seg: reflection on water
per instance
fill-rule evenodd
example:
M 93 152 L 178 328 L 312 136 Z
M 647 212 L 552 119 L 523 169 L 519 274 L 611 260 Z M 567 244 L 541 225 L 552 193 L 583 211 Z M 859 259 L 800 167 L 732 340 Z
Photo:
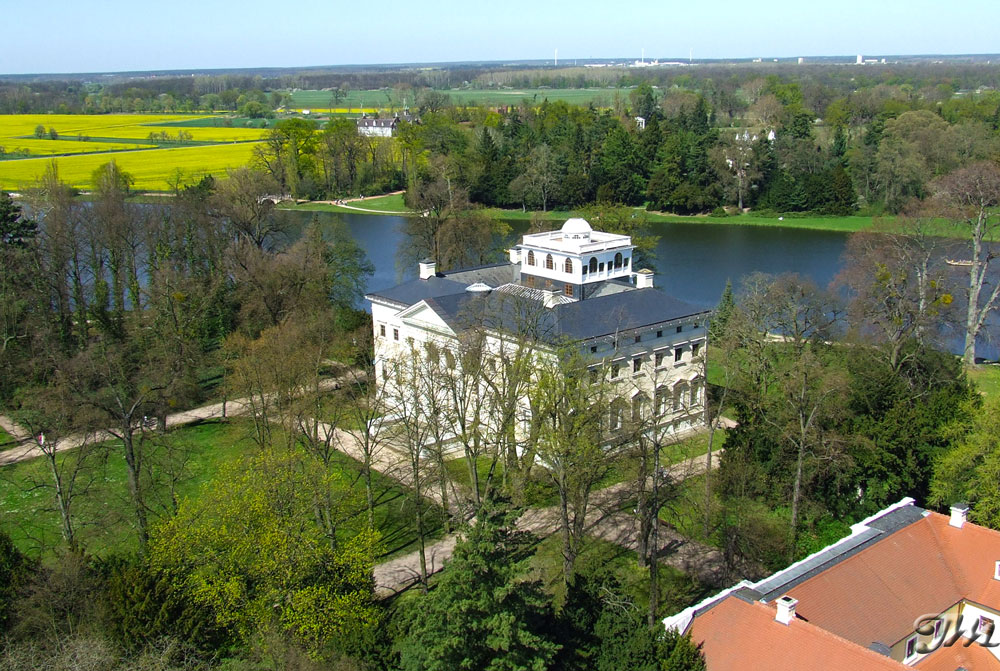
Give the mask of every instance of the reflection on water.
M 811 278 L 820 286 L 827 286 L 841 269 L 848 233 L 764 227 L 713 225 L 678 223 L 656 223 L 652 231 L 660 237 L 656 252 L 656 285 L 678 298 L 703 307 L 712 307 L 718 302 L 727 280 L 732 280 L 735 290 L 739 289 L 741 279 L 753 272 L 779 273 L 794 272 Z M 379 215 L 316 213 L 320 223 L 339 217 L 346 223 L 352 234 L 365 250 L 375 267 L 375 273 L 368 283 L 368 291 L 383 289 L 416 277 L 416 268 L 397 268 L 396 252 L 404 240 L 402 229 L 405 218 Z M 979 355 L 995 360 L 1000 354 L 997 345 L 984 342 Z M 511 244 L 527 230 L 527 222 L 512 222 Z M 306 224 L 314 213 L 289 212 L 297 223 Z M 956 352 L 961 352 L 961 339 L 950 339 L 949 346 Z M 990 329 L 995 332 L 999 326 L 994 318 Z

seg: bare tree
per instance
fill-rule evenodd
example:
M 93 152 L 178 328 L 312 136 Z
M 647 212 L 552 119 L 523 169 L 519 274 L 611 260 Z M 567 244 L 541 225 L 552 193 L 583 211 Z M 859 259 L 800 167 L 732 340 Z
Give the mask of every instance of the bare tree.
M 555 484 L 559 497 L 560 533 L 562 544 L 564 584 L 573 584 L 576 559 L 580 553 L 585 536 L 586 520 L 593 492 L 598 484 L 609 472 L 629 432 L 624 401 L 614 397 L 613 386 L 607 381 L 603 370 L 596 370 L 596 375 L 591 375 L 581 354 L 570 349 L 541 355 L 531 394 L 539 419 L 538 458 Z
M 873 232 L 857 232 L 848 239 L 845 266 L 835 282 L 850 289 L 851 297 L 848 313 L 852 327 L 862 338 L 869 339 L 884 347 L 891 367 L 897 371 L 907 360 L 906 347 L 912 340 L 925 345 L 932 330 L 951 300 L 944 274 L 938 264 L 942 240 L 933 234 L 937 225 L 933 212 L 912 207 L 894 220 L 880 223 Z
M 1000 232 L 1000 216 L 995 209 L 1000 203 L 1000 169 L 992 162 L 980 162 L 958 170 L 940 179 L 934 185 L 935 194 L 947 207 L 951 217 L 967 236 L 970 254 L 965 327 L 965 341 L 963 357 L 966 364 L 974 364 L 976 357 L 976 340 L 982 331 L 988 316 L 997 306 L 1000 299 L 1000 281 L 990 277 L 991 263 L 997 256 L 988 243 Z
M 408 479 L 414 494 L 413 511 L 417 534 L 420 569 L 420 580 L 424 590 L 428 589 L 427 580 L 426 538 L 427 534 L 424 497 L 427 474 L 427 460 L 430 456 L 427 448 L 432 443 L 432 435 L 423 393 L 427 371 L 423 354 L 412 344 L 407 355 L 394 359 L 389 374 L 383 382 L 391 386 L 395 421 L 393 426 L 403 448 L 407 461 Z
M 29 476 L 25 484 L 30 491 L 46 491 L 51 494 L 60 522 L 60 532 L 68 550 L 73 553 L 82 552 L 83 546 L 78 534 L 77 500 L 86 496 L 94 483 L 102 477 L 102 471 L 99 467 L 107 453 L 85 415 L 72 407 L 72 399 L 61 384 L 49 388 L 40 390 L 21 400 L 25 409 L 17 414 L 17 421 L 28 430 L 47 467 L 48 478 Z M 62 454 L 59 449 L 73 446 L 73 454 Z

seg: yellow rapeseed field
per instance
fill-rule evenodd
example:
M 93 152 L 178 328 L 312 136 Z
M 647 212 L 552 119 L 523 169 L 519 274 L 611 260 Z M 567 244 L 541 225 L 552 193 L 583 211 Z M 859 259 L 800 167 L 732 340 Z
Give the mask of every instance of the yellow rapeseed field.
M 88 135 L 98 137 L 118 137 L 108 129 L 133 127 L 148 124 L 155 124 L 199 118 L 203 118 L 207 115 L 147 115 L 125 114 L 79 115 L 33 114 L 29 115 L 0 115 L 0 138 L 6 138 L 22 136 L 33 136 L 36 126 L 41 125 L 47 130 L 52 127 L 62 136 Z
M 256 129 L 233 127 L 192 127 L 136 125 L 108 128 L 103 130 L 99 136 L 97 132 L 91 133 L 92 136 L 126 139 L 146 140 L 151 132 L 156 133 L 164 132 L 172 137 L 176 137 L 179 131 L 183 131 L 190 134 L 192 140 L 204 142 L 225 142 L 259 140 L 266 134 L 267 129 Z
M 227 169 L 246 164 L 250 159 L 255 141 L 262 139 L 267 130 L 222 126 L 200 127 L 161 125 L 184 120 L 209 118 L 213 115 L 148 115 L 132 114 L 76 115 L 37 114 L 33 115 L 0 115 L 0 145 L 9 154 L 28 152 L 31 158 L 0 160 L 0 188 L 17 190 L 29 185 L 43 173 L 53 155 L 57 161 L 61 178 L 76 187 L 89 190 L 92 171 L 97 167 L 113 159 L 135 178 L 135 188 L 142 190 L 169 190 L 168 180 L 180 169 L 186 182 L 192 182 L 207 174 L 220 175 Z M 189 146 L 165 143 L 160 146 L 148 139 L 151 133 L 165 133 L 171 138 L 177 138 L 182 131 L 192 140 L 217 144 Z M 37 138 L 33 135 L 39 125 L 57 132 L 59 139 Z M 77 137 L 111 139 L 101 142 L 78 140 Z
M 28 153 L 34 155 L 72 154 L 83 153 L 117 151 L 147 147 L 151 146 L 145 142 L 91 142 L 68 139 L 51 140 L 47 139 L 37 139 L 33 138 L 28 139 L 22 138 L 0 138 L 0 145 L 6 153 Z
M 120 152 L 61 157 L 52 159 L 38 158 L 0 161 L 0 189 L 19 190 L 31 185 L 45 170 L 51 160 L 57 162 L 60 178 L 65 182 L 82 189 L 89 189 L 93 171 L 113 158 L 121 168 L 135 179 L 134 187 L 138 190 L 167 191 L 170 187 L 168 180 L 172 178 L 177 168 L 181 169 L 184 183 L 193 183 L 205 175 L 223 175 L 228 168 L 235 168 L 249 163 L 253 148 L 258 143 L 239 143 Z

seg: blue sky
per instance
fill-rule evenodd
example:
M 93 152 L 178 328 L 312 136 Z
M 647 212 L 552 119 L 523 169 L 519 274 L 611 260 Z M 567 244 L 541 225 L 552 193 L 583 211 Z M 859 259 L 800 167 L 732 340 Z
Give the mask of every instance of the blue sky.
M 864 54 L 1000 53 L 1000 3 L 996 0 L 871 0 L 846 3 L 781 0 L 665 0 L 617 4 L 604 0 L 557 2 L 518 0 L 483 3 L 453 0 L 391 1 L 300 0 L 295 2 L 182 0 L 154 4 L 137 0 L 46 1 L 8 0 L 2 10 L 5 26 L 0 58 L 0 73 L 73 72 L 173 69 L 550 58 L 558 47 L 560 61 L 594 57 L 638 57 L 644 48 L 647 57 L 686 57 L 691 49 L 696 58 L 775 57 Z

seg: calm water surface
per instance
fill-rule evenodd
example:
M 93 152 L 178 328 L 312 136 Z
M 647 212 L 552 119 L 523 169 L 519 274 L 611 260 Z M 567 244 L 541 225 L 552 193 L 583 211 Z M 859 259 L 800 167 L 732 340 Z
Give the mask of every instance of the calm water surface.
M 754 272 L 777 274 L 793 272 L 812 278 L 820 287 L 828 285 L 841 269 L 848 233 L 762 227 L 688 224 L 682 223 L 659 223 L 652 226 L 653 232 L 660 237 L 657 249 L 655 284 L 673 296 L 702 307 L 715 307 L 729 279 L 738 292 L 742 278 Z M 318 213 L 322 223 L 340 215 L 375 266 L 375 273 L 368 283 L 368 291 L 383 289 L 416 277 L 416 268 L 397 268 L 396 257 L 398 248 L 404 243 L 403 217 L 374 215 Z M 984 342 L 979 346 L 978 355 L 996 360 L 1000 354 L 996 343 Z M 512 222 L 511 244 L 517 241 L 527 228 L 527 222 Z M 951 338 L 948 344 L 953 351 L 961 352 L 961 339 Z M 313 214 L 291 212 L 305 224 Z M 990 331 L 1000 331 L 1000 325 L 994 317 Z

